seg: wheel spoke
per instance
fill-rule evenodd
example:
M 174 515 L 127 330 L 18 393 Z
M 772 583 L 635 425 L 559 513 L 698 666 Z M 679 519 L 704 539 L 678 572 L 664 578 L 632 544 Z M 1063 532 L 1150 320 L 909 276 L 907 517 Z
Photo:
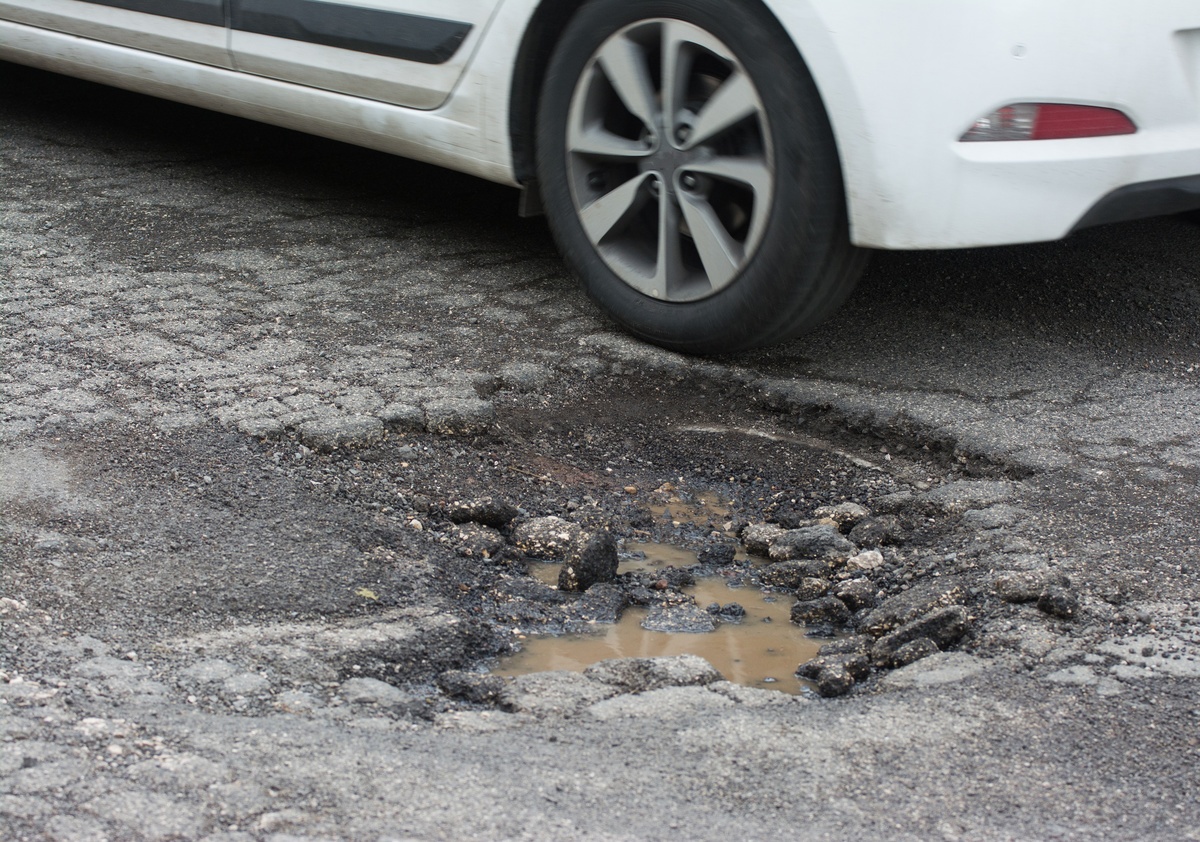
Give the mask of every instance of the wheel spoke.
M 722 156 L 703 161 L 698 161 L 689 165 L 689 171 L 706 174 L 717 179 L 748 187 L 753 197 L 749 235 L 746 239 L 747 244 L 756 243 L 769 216 L 773 191 L 773 175 L 771 167 L 762 156 L 744 157 Z
M 569 153 L 595 158 L 614 160 L 623 160 L 644 157 L 651 152 L 644 143 L 637 139 L 625 138 L 608 131 L 598 124 L 586 125 L 578 125 L 572 121 L 567 141 Z
M 667 300 L 673 288 L 677 287 L 686 274 L 680 244 L 679 208 L 675 201 L 671 200 L 665 190 L 659 200 L 658 231 L 658 243 L 655 270 L 650 287 L 641 291 L 659 299 Z
M 688 171 L 708 174 L 719 179 L 747 186 L 758 197 L 768 195 L 772 187 L 772 171 L 762 156 L 744 157 L 720 156 L 704 160 L 698 160 L 687 165 Z
M 686 90 L 694 53 L 693 38 L 689 36 L 694 28 L 668 20 L 662 23 L 661 44 L 662 90 L 662 111 L 669 127 L 686 101 Z
M 702 107 L 697 115 L 690 137 L 685 147 L 689 148 L 709 141 L 746 118 L 759 113 L 761 106 L 754 85 L 746 74 L 740 71 L 736 71 L 727 78 Z
M 597 56 L 598 62 L 613 88 L 629 112 L 641 120 L 648 130 L 656 130 L 656 112 L 654 88 L 644 53 L 641 47 L 627 37 L 616 37 L 604 44 Z
M 579 211 L 579 218 L 589 238 L 593 243 L 598 244 L 613 230 L 627 221 L 642 205 L 646 193 L 641 189 L 650 173 L 642 173 L 595 200 Z
M 682 195 L 681 200 L 683 215 L 694 241 L 706 274 L 714 290 L 722 288 L 733 279 L 744 259 L 744 249 L 726 230 L 709 203 L 702 198 Z

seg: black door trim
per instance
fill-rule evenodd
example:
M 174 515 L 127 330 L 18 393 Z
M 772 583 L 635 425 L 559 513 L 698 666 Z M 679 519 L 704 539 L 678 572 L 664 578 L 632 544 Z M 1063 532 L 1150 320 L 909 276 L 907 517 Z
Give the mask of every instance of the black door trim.
M 423 63 L 442 64 L 451 58 L 472 28 L 470 24 L 391 11 L 312 0 L 233 0 L 232 27 L 237 30 Z
M 226 22 L 224 6 L 225 0 L 85 0 L 95 4 L 192 22 L 224 27 Z

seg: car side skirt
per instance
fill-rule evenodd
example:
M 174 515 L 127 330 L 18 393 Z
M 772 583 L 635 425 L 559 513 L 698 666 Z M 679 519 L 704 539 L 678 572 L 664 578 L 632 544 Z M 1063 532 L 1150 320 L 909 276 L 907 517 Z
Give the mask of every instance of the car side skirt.
M 506 132 L 487 130 L 492 125 L 507 125 L 481 86 L 467 86 L 438 110 L 418 110 L 297 85 L 0 20 L 0 59 L 43 69 L 334 139 L 465 172 L 491 181 L 515 186 Z

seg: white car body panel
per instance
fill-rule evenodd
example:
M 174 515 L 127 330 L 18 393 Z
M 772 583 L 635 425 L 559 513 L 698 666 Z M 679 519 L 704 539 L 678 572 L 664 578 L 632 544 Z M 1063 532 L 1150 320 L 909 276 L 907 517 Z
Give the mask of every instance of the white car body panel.
M 480 79 L 477 67 L 462 75 L 457 94 L 437 110 L 419 110 L 257 76 L 0 20 L 0 58 L 123 88 L 335 139 L 466 172 L 489 180 L 516 186 L 507 133 L 507 94 L 487 96 L 497 80 L 507 83 L 512 67 L 497 71 L 490 81 Z M 486 59 L 476 65 L 487 67 L 493 62 Z
M 823 95 L 842 161 L 852 239 L 858 245 L 897 249 L 962 247 L 1048 240 L 1065 236 L 1096 203 L 1118 187 L 1147 181 L 1200 175 L 1200 1 L 1161 0 L 1137 6 L 1118 0 L 764 0 L 798 46 Z M 424 65 L 233 31 L 231 36 L 239 73 L 219 66 L 230 62 L 210 28 L 163 19 L 139 38 L 128 34 L 132 14 L 143 21 L 152 16 L 71 0 L 0 0 L 0 57 L 424 160 L 507 184 L 517 184 L 509 121 L 511 87 L 520 44 L 539 0 L 446 0 L 356 0 L 355 5 L 442 16 L 472 22 L 471 34 L 449 62 Z M 1103 138 L 980 143 L 957 141 L 976 119 L 1004 104 L 1040 101 L 1098 105 L 1124 110 L 1138 126 L 1137 134 Z M 124 28 L 126 45 L 111 33 Z M 68 28 L 61 16 L 80 17 Z
M 222 26 L 211 25 L 76 0 L 0 0 L 0 21 L 11 21 L 46 30 L 66 33 L 97 41 L 118 44 L 150 52 L 222 67 L 232 67 L 228 46 L 227 30 Z M 7 41 L 0 39 L 0 50 Z
M 1050 240 L 1065 236 L 1093 205 L 1112 190 L 1131 183 L 1200 174 L 1200 1 L 1164 0 L 1133 5 L 1125 0 L 904 0 L 766 0 L 805 56 L 824 98 L 842 157 L 853 240 L 860 245 L 894 249 L 962 247 Z M 1139 128 L 1135 135 L 1084 139 L 978 143 L 956 142 L 975 120 L 995 108 L 1017 102 L 1058 102 L 1106 106 L 1125 111 Z

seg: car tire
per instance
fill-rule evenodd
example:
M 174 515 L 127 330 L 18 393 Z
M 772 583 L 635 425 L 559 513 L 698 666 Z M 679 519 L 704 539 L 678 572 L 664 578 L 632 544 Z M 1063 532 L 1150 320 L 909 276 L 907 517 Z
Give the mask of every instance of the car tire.
M 763 6 L 726 0 L 589 0 L 570 21 L 552 55 L 538 107 L 537 173 L 549 224 L 566 261 L 601 308 L 634 335 L 668 349 L 697 354 L 723 353 L 781 342 L 808 331 L 829 317 L 851 292 L 865 264 L 866 253 L 850 244 L 837 150 L 820 95 L 791 39 Z

